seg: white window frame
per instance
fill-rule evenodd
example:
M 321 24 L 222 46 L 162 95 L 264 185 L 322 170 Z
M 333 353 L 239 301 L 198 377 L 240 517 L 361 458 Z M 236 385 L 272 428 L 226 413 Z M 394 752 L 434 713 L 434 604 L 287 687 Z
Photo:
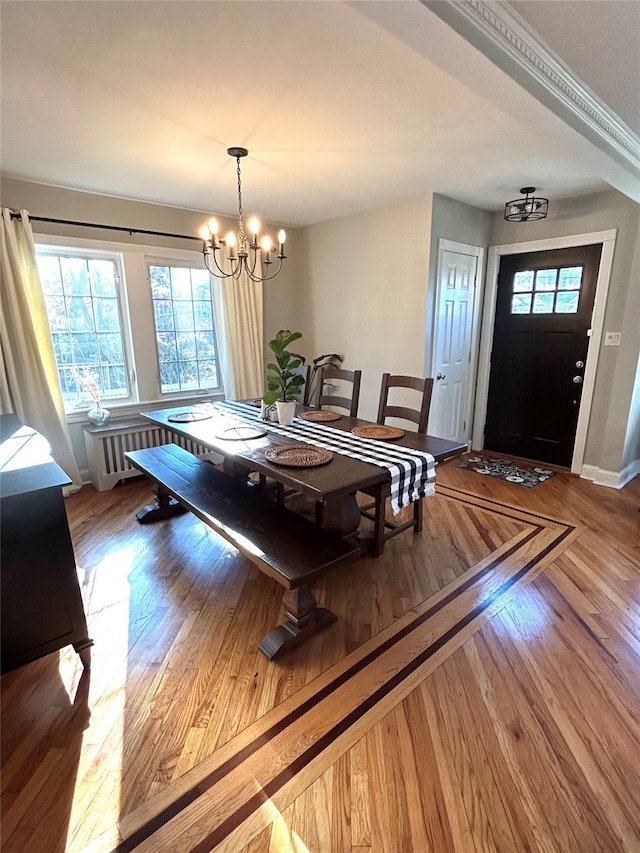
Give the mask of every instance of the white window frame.
M 114 417 L 125 417 L 146 410 L 181 404 L 224 399 L 223 387 L 201 393 L 178 392 L 170 394 L 160 394 L 160 376 L 155 341 L 155 327 L 153 303 L 148 277 L 147 258 L 166 264 L 205 268 L 201 252 L 156 246 L 74 237 L 67 237 L 35 232 L 34 238 L 37 248 L 47 246 L 72 250 L 101 252 L 109 256 L 120 255 L 122 264 L 122 284 L 124 299 L 122 310 L 123 333 L 129 361 L 131 397 L 128 401 L 110 400 L 106 405 Z M 216 290 L 220 280 L 211 277 L 214 294 L 214 319 L 220 376 L 222 377 L 221 337 L 219 309 Z M 86 411 L 67 411 L 67 422 L 72 423 L 86 422 Z

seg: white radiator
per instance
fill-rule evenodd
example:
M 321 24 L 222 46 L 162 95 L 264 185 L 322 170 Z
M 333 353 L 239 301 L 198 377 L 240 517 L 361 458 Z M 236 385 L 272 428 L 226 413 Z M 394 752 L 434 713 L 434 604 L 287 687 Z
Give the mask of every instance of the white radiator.
M 116 421 L 103 426 L 84 426 L 84 438 L 91 480 L 95 488 L 99 491 L 111 489 L 121 480 L 140 475 L 138 469 L 132 467 L 123 454 L 128 451 L 148 448 L 170 443 L 175 443 L 192 453 L 202 458 L 217 458 L 216 454 L 209 449 L 188 439 L 178 436 L 139 417 Z

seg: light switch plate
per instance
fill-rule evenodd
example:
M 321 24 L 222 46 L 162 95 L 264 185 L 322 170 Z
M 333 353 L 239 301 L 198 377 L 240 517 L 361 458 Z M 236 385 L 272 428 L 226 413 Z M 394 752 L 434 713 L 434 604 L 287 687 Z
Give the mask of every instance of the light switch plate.
M 621 332 L 605 332 L 604 346 L 620 346 L 621 338 Z

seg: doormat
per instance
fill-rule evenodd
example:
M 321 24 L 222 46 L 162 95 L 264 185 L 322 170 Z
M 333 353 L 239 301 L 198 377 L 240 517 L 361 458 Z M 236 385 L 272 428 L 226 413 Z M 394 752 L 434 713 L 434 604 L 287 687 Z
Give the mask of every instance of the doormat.
M 466 468 L 475 472 L 527 487 L 534 487 L 555 475 L 553 471 L 540 467 L 527 466 L 509 459 L 497 457 L 488 457 L 480 455 L 475 455 L 458 463 L 457 467 Z

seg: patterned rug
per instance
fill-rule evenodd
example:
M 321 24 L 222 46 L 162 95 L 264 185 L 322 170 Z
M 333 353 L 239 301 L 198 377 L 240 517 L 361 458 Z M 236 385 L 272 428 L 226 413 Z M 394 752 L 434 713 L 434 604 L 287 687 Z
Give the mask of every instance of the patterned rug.
M 481 474 L 501 479 L 527 487 L 534 487 L 555 475 L 553 471 L 540 467 L 527 466 L 509 459 L 498 457 L 488 457 L 480 455 L 474 455 L 458 463 L 457 467 L 467 468 Z

